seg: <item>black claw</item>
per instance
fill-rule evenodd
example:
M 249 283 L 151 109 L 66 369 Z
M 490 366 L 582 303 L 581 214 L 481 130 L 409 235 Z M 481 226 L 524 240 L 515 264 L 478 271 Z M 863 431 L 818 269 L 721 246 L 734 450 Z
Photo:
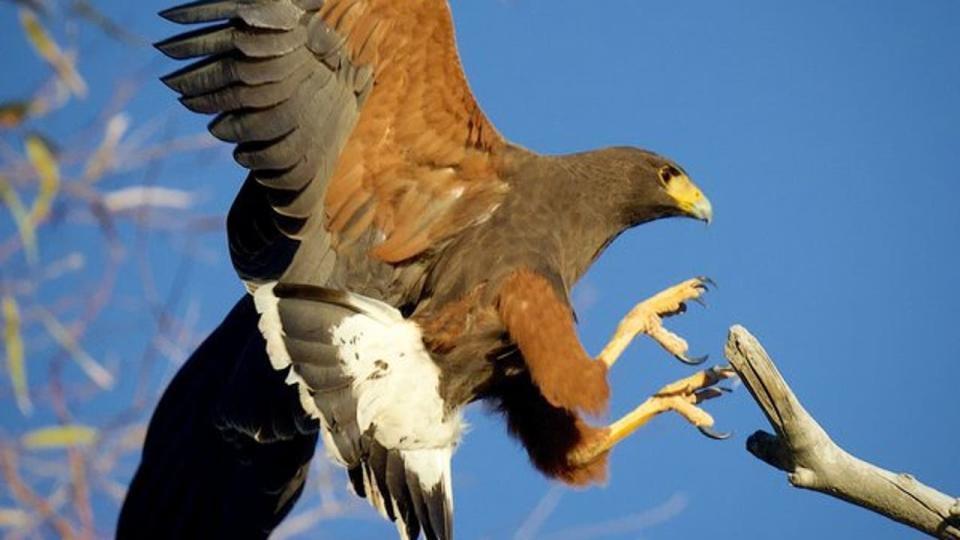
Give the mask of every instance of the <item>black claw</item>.
M 719 288 L 715 281 L 710 278 L 706 276 L 702 276 L 698 278 L 701 282 L 705 289 L 708 286 L 715 288 Z
M 707 303 L 702 298 L 699 297 L 691 299 L 705 308 L 707 307 Z
M 683 363 L 692 366 L 697 366 L 702 364 L 709 359 L 709 355 L 705 355 L 697 357 L 689 358 L 683 354 L 679 354 L 674 356 Z
M 728 439 L 732 436 L 732 432 L 717 432 L 711 427 L 702 426 L 698 426 L 698 430 L 705 436 L 711 439 L 716 440 L 724 440 Z
M 731 366 L 728 364 L 723 366 L 719 365 L 716 365 L 709 368 L 708 371 L 715 377 L 719 379 L 726 379 L 730 377 L 725 376 L 725 373 L 732 372 L 735 374 L 735 372 Z
M 698 390 L 695 394 L 698 402 L 701 402 L 710 399 L 716 398 L 721 396 L 725 393 L 719 388 L 715 387 L 711 387 Z

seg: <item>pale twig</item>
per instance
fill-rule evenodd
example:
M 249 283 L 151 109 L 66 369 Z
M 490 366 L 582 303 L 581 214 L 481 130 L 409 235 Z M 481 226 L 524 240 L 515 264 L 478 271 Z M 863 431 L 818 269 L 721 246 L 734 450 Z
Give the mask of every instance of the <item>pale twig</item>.
M 546 540 L 584 540 L 631 533 L 635 534 L 651 527 L 667 522 L 683 513 L 688 506 L 688 500 L 686 496 L 678 493 L 670 497 L 667 501 L 653 508 L 593 524 L 589 524 L 571 528 L 540 537 Z
M 557 508 L 565 492 L 563 487 L 556 485 L 551 485 L 514 534 L 513 540 L 526 540 L 536 538 L 540 530 L 544 524 Z
M 13 448 L 0 448 L 0 472 L 13 498 L 24 508 L 32 509 L 38 515 L 39 521 L 49 521 L 60 537 L 69 540 L 77 537 L 73 527 L 65 518 L 58 515 L 56 509 L 46 500 L 35 493 L 23 480 L 19 475 L 17 462 L 19 458 Z
M 80 539 L 92 539 L 95 533 L 94 528 L 94 520 L 87 477 L 86 461 L 81 451 L 75 448 L 71 448 L 67 451 L 70 468 L 71 496 L 75 513 L 79 519 L 81 528 Z
M 129 46 L 143 47 L 150 43 L 143 37 L 133 33 L 103 13 L 87 0 L 73 0 L 70 6 L 71 12 L 84 19 L 94 26 L 100 29 L 104 34 Z
M 795 487 L 817 491 L 873 511 L 935 537 L 946 540 L 960 540 L 960 501 L 923 484 L 909 474 L 890 472 L 852 456 L 837 445 L 801 404 L 757 339 L 741 326 L 735 326 L 730 329 L 725 352 L 732 365 L 767 417 L 776 434 L 758 431 L 748 438 L 747 449 L 757 458 L 776 468 L 787 472 L 790 483 Z

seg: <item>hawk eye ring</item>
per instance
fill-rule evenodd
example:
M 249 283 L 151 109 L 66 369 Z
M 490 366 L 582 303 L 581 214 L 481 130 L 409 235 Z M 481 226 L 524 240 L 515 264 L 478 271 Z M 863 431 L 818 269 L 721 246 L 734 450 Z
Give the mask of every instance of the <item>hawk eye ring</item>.
M 671 165 L 666 165 L 661 167 L 659 171 L 659 177 L 661 181 L 664 185 L 668 184 L 673 178 L 682 175 L 677 168 Z

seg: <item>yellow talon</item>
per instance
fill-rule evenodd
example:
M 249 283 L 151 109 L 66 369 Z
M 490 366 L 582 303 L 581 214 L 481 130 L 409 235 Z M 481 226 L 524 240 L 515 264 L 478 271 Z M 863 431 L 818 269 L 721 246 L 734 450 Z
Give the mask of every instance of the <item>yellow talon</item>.
M 662 318 L 682 313 L 685 309 L 685 302 L 692 300 L 702 302 L 700 298 L 712 281 L 707 278 L 694 278 L 669 288 L 638 304 L 621 320 L 614 335 L 596 359 L 605 363 L 608 368 L 614 364 L 634 338 L 639 334 L 645 334 L 649 336 L 677 358 L 687 364 L 696 365 L 704 362 L 707 357 L 687 358 L 688 343 L 681 337 L 663 327 Z
M 724 393 L 714 386 L 719 382 L 736 375 L 732 368 L 718 368 L 705 370 L 665 386 L 635 409 L 608 426 L 606 436 L 599 442 L 588 447 L 575 449 L 570 456 L 570 461 L 575 464 L 584 464 L 589 463 L 608 451 L 655 417 L 667 411 L 674 411 L 709 437 L 718 439 L 727 438 L 728 435 L 718 433 L 712 430 L 715 422 L 712 416 L 696 405 L 719 396 Z

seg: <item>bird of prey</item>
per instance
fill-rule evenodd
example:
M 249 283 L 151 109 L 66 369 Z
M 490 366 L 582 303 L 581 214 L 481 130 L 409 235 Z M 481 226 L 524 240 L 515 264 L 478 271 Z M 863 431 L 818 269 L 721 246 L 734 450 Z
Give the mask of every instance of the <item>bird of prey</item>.
M 591 358 L 578 339 L 569 291 L 617 235 L 636 225 L 675 215 L 710 221 L 712 206 L 678 163 L 649 151 L 624 146 L 565 156 L 542 156 L 505 140 L 485 116 L 469 90 L 459 59 L 447 0 L 203 0 L 167 10 L 161 16 L 176 23 L 202 25 L 156 45 L 171 58 L 198 60 L 163 79 L 190 111 L 216 115 L 209 129 L 218 138 L 235 144 L 235 160 L 249 171 L 226 222 L 232 263 L 248 291 L 172 380 L 150 423 L 142 459 L 120 515 L 118 538 L 266 537 L 299 498 L 318 438 L 330 459 L 344 467 L 355 492 L 395 524 L 401 538 L 450 539 L 453 535 L 452 455 L 463 434 L 462 409 L 471 402 L 486 401 L 502 413 L 510 433 L 524 445 L 534 466 L 546 475 L 577 486 L 603 482 L 609 450 L 654 416 L 672 410 L 711 436 L 714 420 L 697 404 L 720 394 L 717 383 L 732 374 L 724 368 L 707 369 L 669 385 L 609 426 L 598 422 L 609 400 L 608 372 L 634 336 L 645 333 L 688 364 L 686 341 L 662 327 L 662 318 L 681 312 L 707 288 L 707 279 L 690 279 L 638 304 L 623 320 L 602 353 Z

